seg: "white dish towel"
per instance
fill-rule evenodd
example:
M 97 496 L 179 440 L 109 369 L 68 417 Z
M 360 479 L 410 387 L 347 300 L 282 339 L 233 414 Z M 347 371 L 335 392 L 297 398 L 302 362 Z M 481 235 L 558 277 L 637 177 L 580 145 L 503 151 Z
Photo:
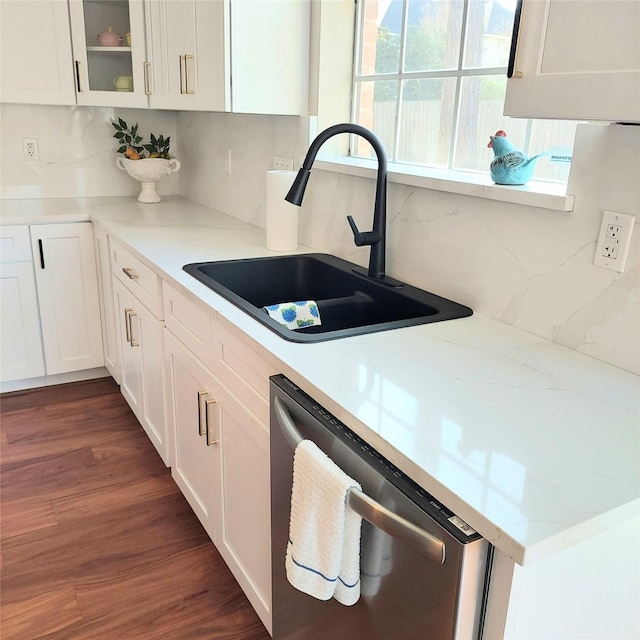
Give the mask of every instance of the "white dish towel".
M 289 536 L 285 562 L 287 578 L 296 589 L 321 600 L 328 600 L 333 597 L 342 604 L 351 605 L 356 603 L 360 595 L 360 545 L 361 517 L 346 504 L 347 491 L 352 487 L 361 489 L 360 485 L 346 474 L 310 440 L 304 440 L 295 448 Z

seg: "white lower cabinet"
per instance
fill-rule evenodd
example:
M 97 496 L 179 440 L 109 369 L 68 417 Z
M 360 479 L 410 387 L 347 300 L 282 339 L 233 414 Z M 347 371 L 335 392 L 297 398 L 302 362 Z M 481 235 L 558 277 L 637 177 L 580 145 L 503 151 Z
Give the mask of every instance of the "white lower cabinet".
M 99 301 L 94 252 L 92 224 L 87 222 L 32 225 L 9 225 L 0 227 L 0 238 L 2 251 L 1 286 L 2 310 L 0 328 L 2 340 L 0 356 L 0 376 L 4 391 L 48 384 L 45 377 L 100 369 L 104 363 Z
M 0 228 L 0 381 L 6 382 L 44 376 L 45 370 L 37 293 L 32 259 L 29 229 L 27 225 L 7 225 Z
M 45 371 L 41 337 L 39 311 L 32 261 L 6 264 L 0 265 L 0 379 L 4 382 L 44 376 Z
M 164 282 L 163 295 L 167 328 L 164 333 L 165 373 L 168 429 L 173 431 L 174 448 L 172 474 L 174 478 L 267 629 L 271 631 L 270 488 L 269 463 L 269 427 L 249 408 L 256 403 L 248 398 L 256 393 L 251 387 L 241 388 L 231 380 L 230 372 L 244 369 L 246 359 L 252 360 L 257 376 L 262 370 L 260 357 L 233 334 L 220 333 L 220 321 L 203 310 Z M 220 353 L 230 354 L 230 361 L 221 367 Z M 190 332 L 185 324 L 190 317 L 193 321 Z M 182 340 L 197 351 L 197 357 Z
M 221 405 L 218 409 L 219 433 L 222 449 L 222 459 L 220 484 L 222 507 L 221 534 L 216 545 L 254 608 L 269 631 L 271 630 L 271 584 L 269 431 L 231 395 L 223 392 Z
M 165 463 L 170 465 L 170 449 L 165 427 L 163 393 L 163 368 L 162 321 L 157 319 L 120 281 L 114 278 L 113 283 L 114 309 L 116 314 L 120 348 L 121 378 L 121 392 Z
M 33 254 L 35 258 L 35 270 L 47 375 L 59 374 L 104 366 L 101 324 L 92 226 L 90 222 L 56 224 L 32 225 L 30 229 Z
M 99 295 L 101 306 L 101 315 L 103 334 L 103 345 L 105 366 L 116 382 L 120 383 L 120 366 L 117 329 L 116 325 L 113 298 L 109 246 L 109 239 L 106 231 L 99 226 L 94 224 L 94 238 Z
M 218 481 L 221 465 L 220 456 L 221 448 L 213 430 L 217 409 L 215 405 L 219 387 L 212 375 L 169 331 L 165 330 L 164 340 L 167 393 L 167 415 L 168 427 L 174 431 L 174 447 L 172 476 L 212 540 L 217 544 L 219 537 L 221 510 Z

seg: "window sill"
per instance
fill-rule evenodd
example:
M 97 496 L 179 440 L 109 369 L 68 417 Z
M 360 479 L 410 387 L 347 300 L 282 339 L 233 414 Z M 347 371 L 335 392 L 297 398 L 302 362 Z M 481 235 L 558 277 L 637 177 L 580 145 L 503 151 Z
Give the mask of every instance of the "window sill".
M 494 184 L 488 175 L 477 173 L 442 170 L 389 163 L 388 168 L 388 182 L 494 200 L 564 212 L 573 211 L 574 196 L 566 194 L 566 184 L 531 181 L 525 186 L 504 186 Z M 314 168 L 346 174 L 376 179 L 377 161 L 360 158 L 344 157 L 318 159 L 314 164 Z

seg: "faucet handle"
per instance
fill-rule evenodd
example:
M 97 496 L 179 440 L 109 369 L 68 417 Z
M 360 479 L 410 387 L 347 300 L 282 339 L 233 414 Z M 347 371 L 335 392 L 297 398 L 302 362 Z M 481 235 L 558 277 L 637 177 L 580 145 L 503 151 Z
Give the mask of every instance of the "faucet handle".
M 348 214 L 347 219 L 353 233 L 355 246 L 373 245 L 381 241 L 381 235 L 377 232 L 372 231 L 366 232 L 360 232 L 352 216 Z

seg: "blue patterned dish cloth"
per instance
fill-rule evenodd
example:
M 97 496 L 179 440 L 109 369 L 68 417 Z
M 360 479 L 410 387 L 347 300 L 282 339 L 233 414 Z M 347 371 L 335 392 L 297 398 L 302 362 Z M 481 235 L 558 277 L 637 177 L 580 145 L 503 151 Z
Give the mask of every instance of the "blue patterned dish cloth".
M 318 307 L 315 301 L 311 300 L 288 302 L 265 306 L 264 309 L 268 312 L 269 316 L 291 330 L 294 330 L 309 326 L 320 325 L 321 321 Z

